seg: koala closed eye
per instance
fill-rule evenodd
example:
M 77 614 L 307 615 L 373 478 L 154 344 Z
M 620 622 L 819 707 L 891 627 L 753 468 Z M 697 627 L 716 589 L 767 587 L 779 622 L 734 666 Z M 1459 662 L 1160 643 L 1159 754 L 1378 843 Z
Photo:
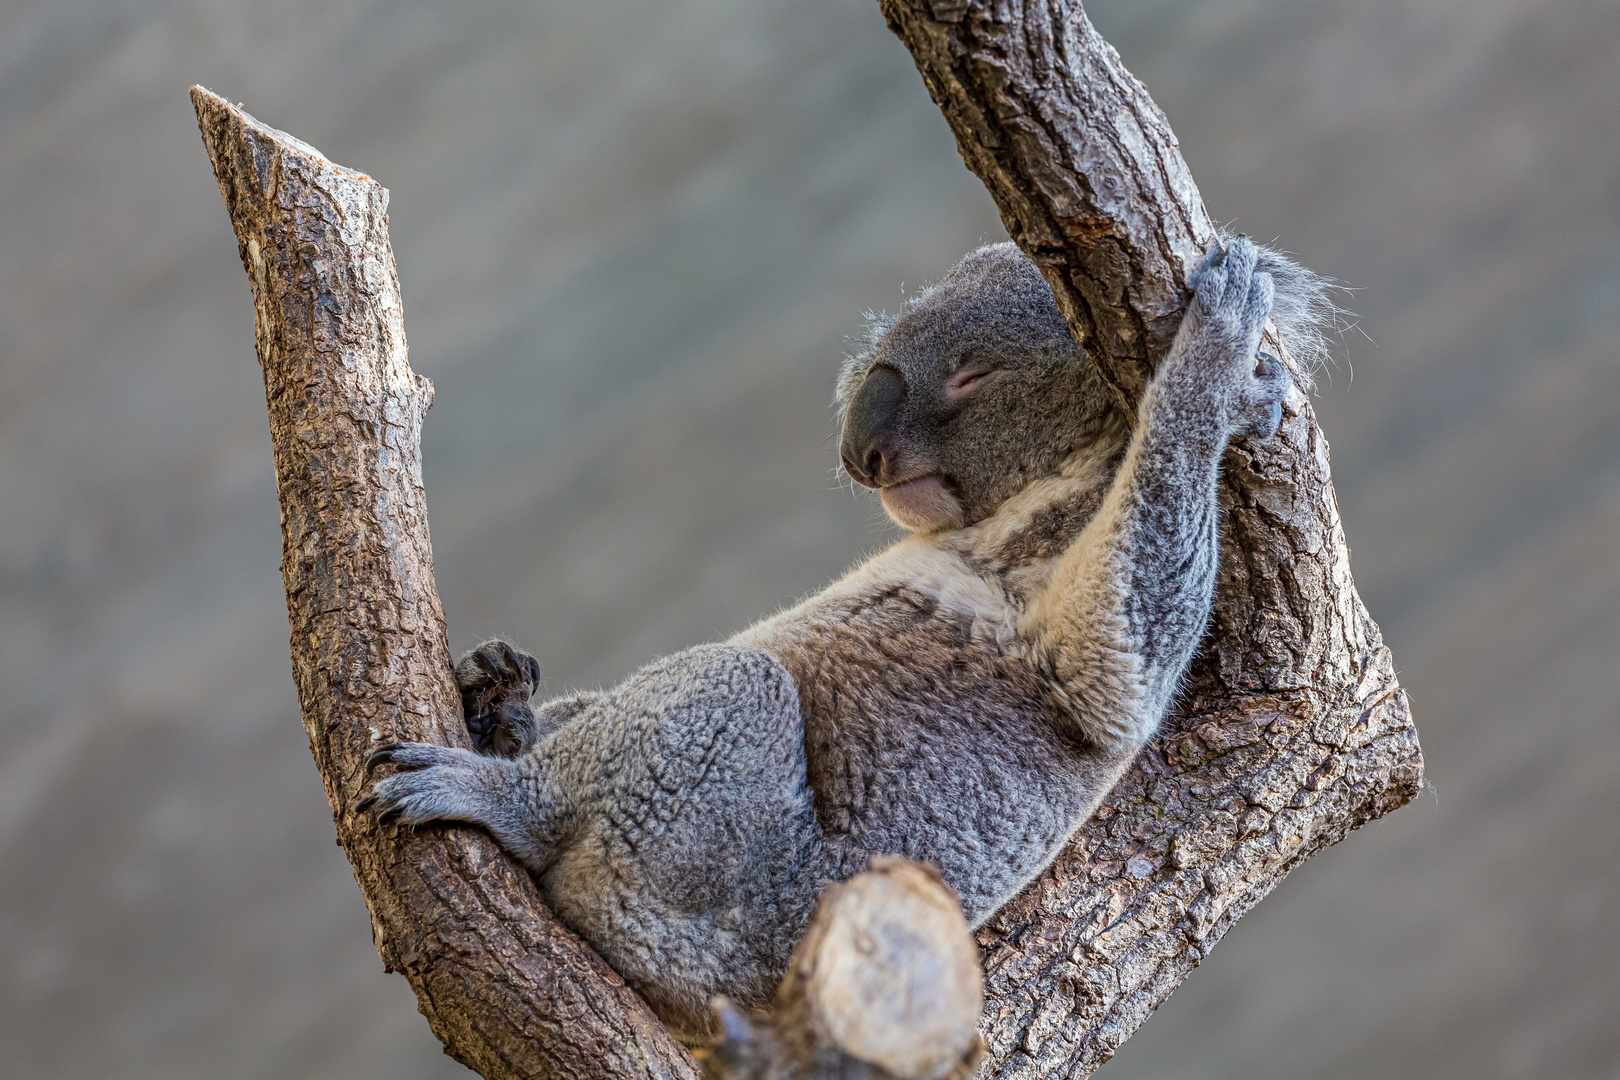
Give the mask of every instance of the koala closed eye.
M 948 398 L 955 399 L 964 396 L 979 386 L 994 373 L 994 368 L 987 365 L 970 365 L 956 372 L 947 379 L 945 385 L 945 393 Z

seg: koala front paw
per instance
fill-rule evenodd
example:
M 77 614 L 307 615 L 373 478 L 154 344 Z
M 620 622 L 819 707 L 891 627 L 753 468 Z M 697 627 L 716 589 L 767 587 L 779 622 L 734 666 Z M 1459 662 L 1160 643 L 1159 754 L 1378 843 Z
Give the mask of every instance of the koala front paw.
M 1292 375 L 1277 357 L 1259 351 L 1259 342 L 1274 302 L 1274 285 L 1270 274 L 1256 270 L 1258 250 L 1246 237 L 1237 237 L 1225 248 L 1216 247 L 1193 277 L 1194 298 L 1177 342 L 1182 366 L 1220 403 L 1225 423 L 1232 432 L 1266 439 L 1276 432 L 1282 417 L 1282 404 L 1292 384 Z
M 474 820 L 476 793 L 480 788 L 476 767 L 478 757 L 465 750 L 420 743 L 396 743 L 382 746 L 370 754 L 365 765 L 368 774 L 379 765 L 392 763 L 402 770 L 375 783 L 370 793 L 354 805 L 358 813 L 376 809 L 378 821 L 384 824 L 396 822 L 412 826 L 438 820 Z
M 463 704 L 465 720 L 476 749 L 482 754 L 510 758 L 521 755 L 535 743 L 537 734 L 536 722 L 529 701 L 538 686 L 540 675 L 537 660 L 502 641 L 492 640 L 482 644 L 462 657 L 455 666 L 455 673 Z

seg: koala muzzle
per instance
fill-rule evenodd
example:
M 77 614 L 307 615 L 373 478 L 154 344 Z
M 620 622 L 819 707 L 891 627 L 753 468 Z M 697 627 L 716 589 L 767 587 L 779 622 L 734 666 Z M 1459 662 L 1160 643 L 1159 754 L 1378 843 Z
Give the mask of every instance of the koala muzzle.
M 880 487 L 893 477 L 899 440 L 900 419 L 907 395 L 906 383 L 896 369 L 880 364 L 869 373 L 851 401 L 844 422 L 840 450 L 844 466 L 853 479 L 866 487 Z

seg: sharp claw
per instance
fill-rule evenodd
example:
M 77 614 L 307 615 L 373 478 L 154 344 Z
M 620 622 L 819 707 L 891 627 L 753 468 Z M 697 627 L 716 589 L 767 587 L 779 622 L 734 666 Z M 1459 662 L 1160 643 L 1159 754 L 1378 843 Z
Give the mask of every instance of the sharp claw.
M 378 765 L 391 762 L 393 753 L 399 749 L 403 744 L 397 743 L 391 743 L 379 747 L 368 755 L 365 764 L 365 769 L 368 775 Z
M 380 801 L 380 796 L 374 792 L 364 797 L 355 804 L 354 809 L 356 813 L 363 813 L 369 810 Z
M 378 814 L 377 819 L 378 823 L 384 825 L 391 824 L 399 820 L 403 814 L 403 808 L 397 804 L 391 804 Z

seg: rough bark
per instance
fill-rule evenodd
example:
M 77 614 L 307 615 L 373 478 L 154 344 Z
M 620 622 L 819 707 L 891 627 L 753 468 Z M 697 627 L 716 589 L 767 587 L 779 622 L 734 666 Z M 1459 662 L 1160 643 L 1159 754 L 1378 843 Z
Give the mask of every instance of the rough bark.
M 614 972 L 547 911 L 530 876 L 476 829 L 427 827 L 403 834 L 351 809 L 367 786 L 363 763 L 375 744 L 407 740 L 466 745 L 467 737 L 435 584 L 420 467 L 420 428 L 432 398 L 432 384 L 409 369 L 395 265 L 387 234 L 387 191 L 370 177 L 335 165 L 301 141 L 264 125 L 199 86 L 191 96 L 253 290 L 257 352 L 265 382 L 282 521 L 283 557 L 294 671 L 304 725 L 334 813 L 338 835 L 371 912 L 374 938 L 387 970 L 403 972 L 446 1052 L 486 1077 L 695 1078 L 694 1061 Z
M 1303 395 L 1291 402 L 1278 439 L 1230 449 L 1223 476 L 1225 545 L 1214 619 L 1179 705 L 1161 733 L 1054 865 L 980 931 L 988 1002 L 982 1029 L 990 1054 L 982 1075 L 1008 1077 L 1085 1076 L 1108 1059 L 1244 912 L 1304 858 L 1416 796 L 1422 781 L 1421 749 L 1388 650 L 1355 591 L 1329 473 L 1326 442 Z M 1040 264 L 1075 332 L 1124 404 L 1135 403 L 1180 318 L 1186 278 L 1217 234 L 1161 112 L 1072 0 L 879 0 L 891 27 L 911 50 L 924 80 L 957 136 L 960 152 L 997 201 L 1010 236 Z

